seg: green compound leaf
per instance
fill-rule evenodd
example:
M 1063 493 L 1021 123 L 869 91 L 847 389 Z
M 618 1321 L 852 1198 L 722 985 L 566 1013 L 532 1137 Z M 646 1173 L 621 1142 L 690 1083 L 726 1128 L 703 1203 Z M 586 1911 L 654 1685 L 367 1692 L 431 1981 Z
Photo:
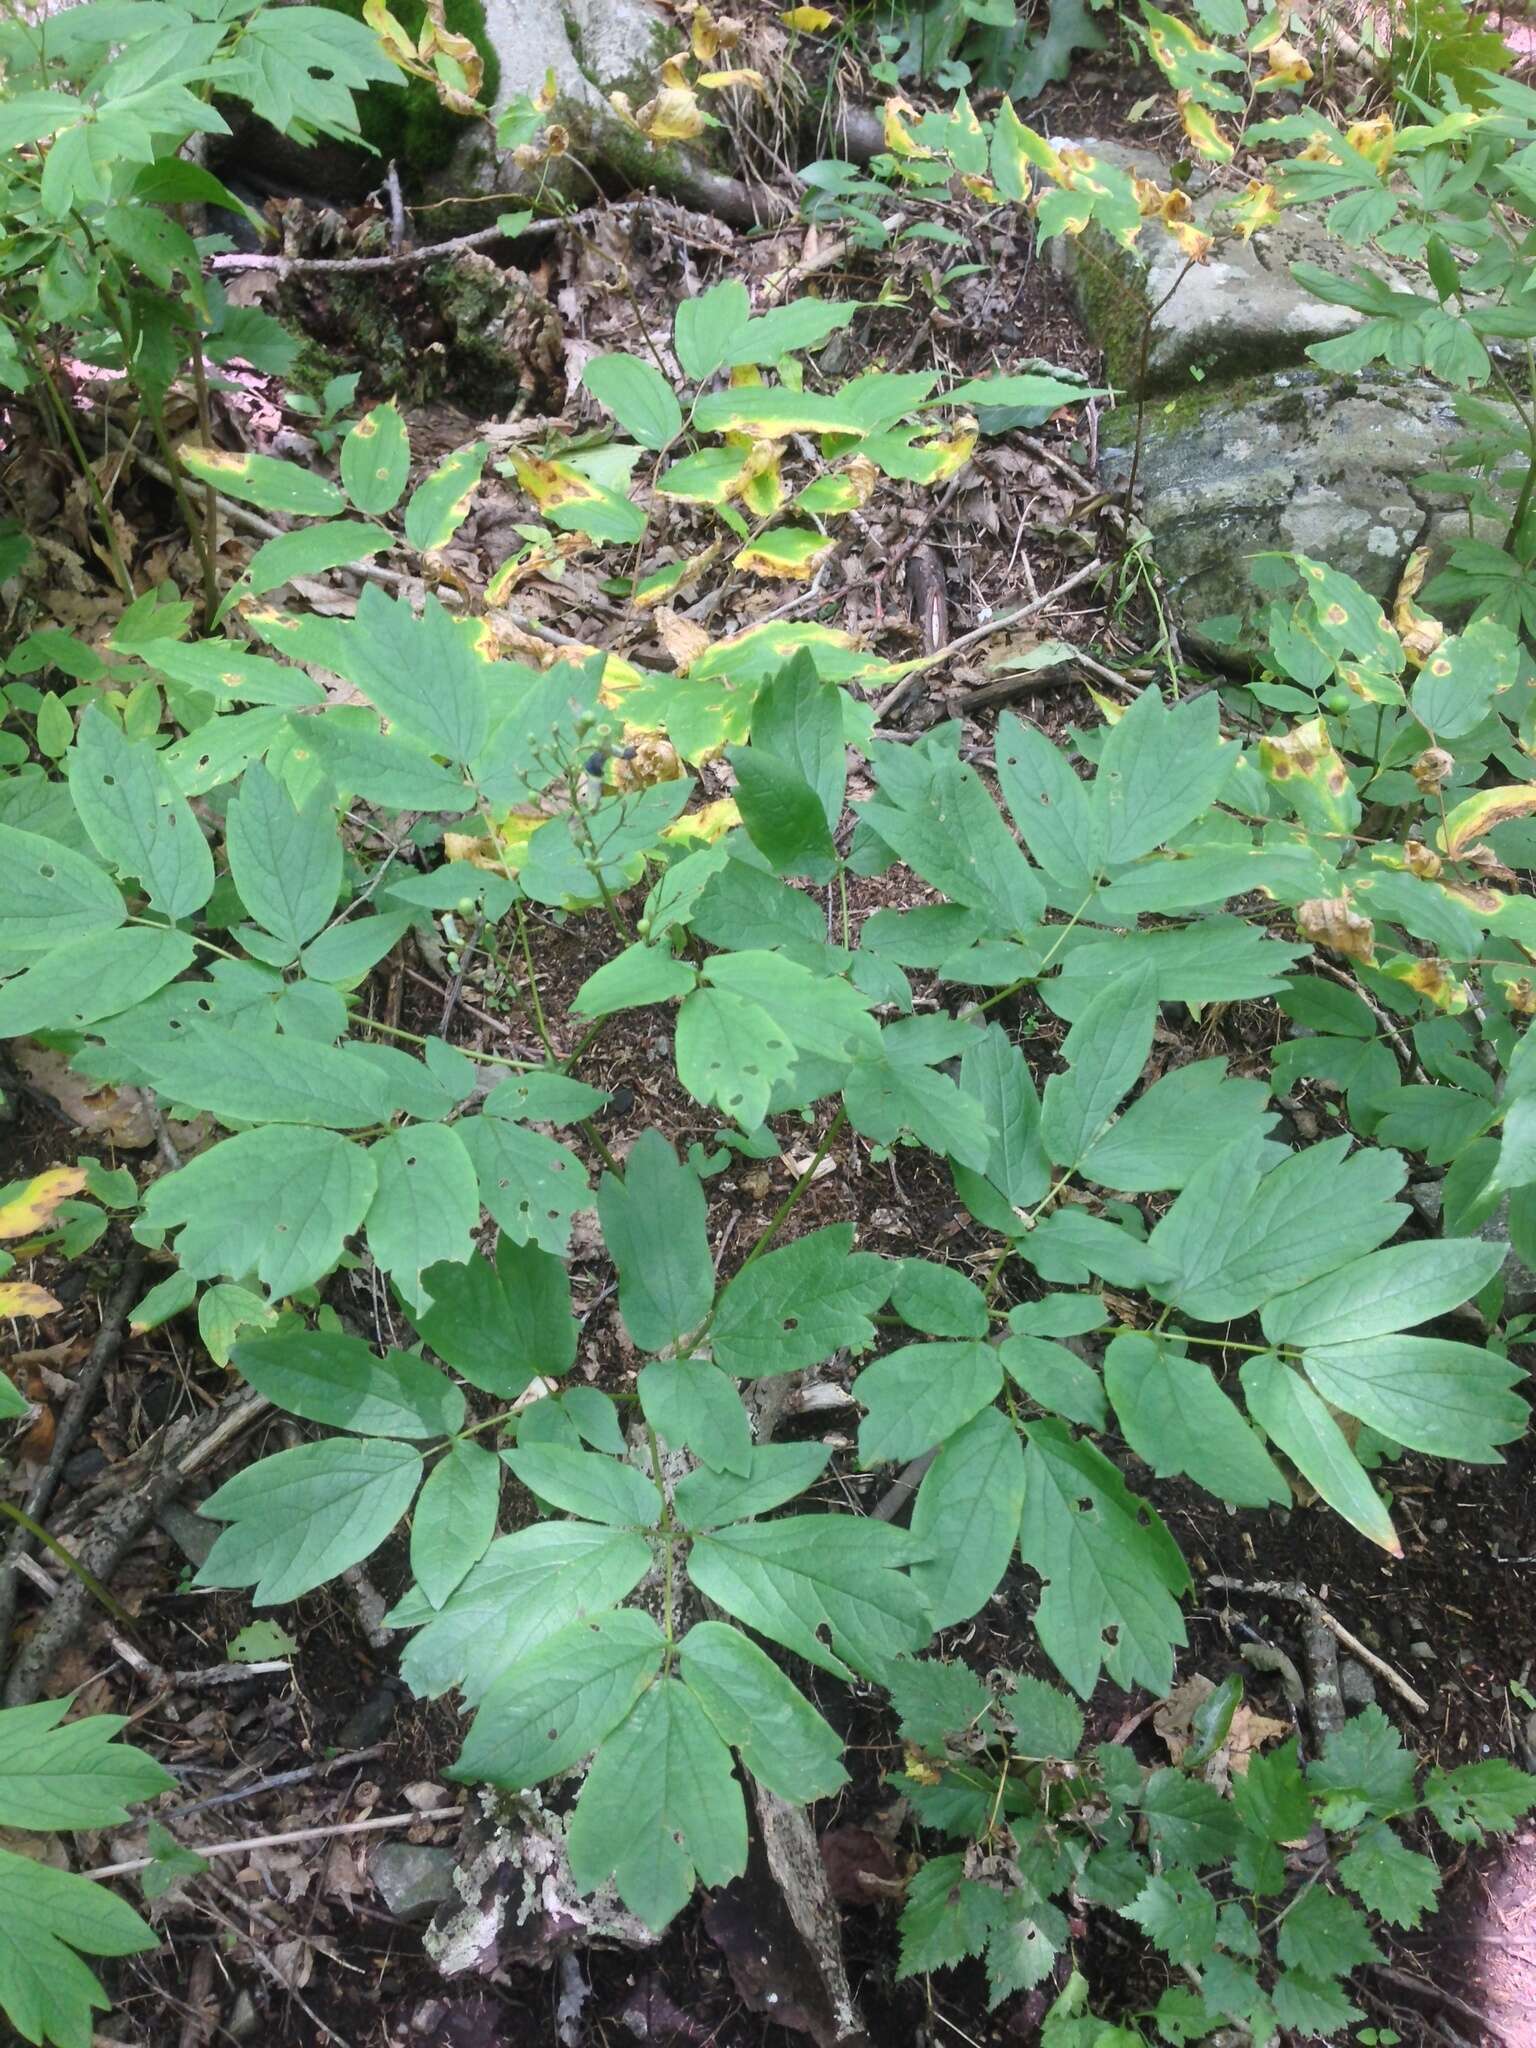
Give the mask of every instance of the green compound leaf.
M 339 1048 L 308 1039 L 198 1021 L 166 1031 L 160 1043 L 147 1049 L 137 1061 L 144 1078 L 164 1099 L 187 1108 L 206 1111 L 226 1122 L 259 1124 L 299 1124 L 358 1130 L 385 1122 L 398 1102 L 388 1074 L 355 1047 Z
M 318 575 L 330 569 L 355 564 L 394 547 L 395 538 L 384 528 L 352 520 L 333 519 L 322 525 L 295 529 L 262 543 L 248 565 L 244 587 L 256 598 L 282 586 L 294 577 Z
M 1239 1832 L 1238 1818 L 1232 1805 L 1203 1780 L 1180 1770 L 1167 1769 L 1155 1772 L 1145 1783 L 1139 1803 L 1147 1822 L 1149 1838 L 1166 1863 L 1178 1863 L 1196 1869 L 1225 1861 L 1235 1849 Z
M 555 1634 L 588 1616 L 612 1609 L 631 1592 L 654 1562 L 650 1545 L 641 1534 L 579 1522 L 546 1520 L 495 1541 L 435 1614 L 425 1601 L 417 1610 L 408 1594 L 390 1616 L 391 1626 L 422 1626 L 402 1654 L 401 1673 L 419 1696 L 434 1698 L 457 1686 L 471 1707 L 479 1702 L 492 1683 Z
M 1504 1247 L 1469 1238 L 1393 1245 L 1360 1259 L 1303 1288 L 1265 1304 L 1259 1320 L 1270 1343 L 1298 1346 L 1328 1345 L 1387 1336 L 1445 1314 L 1476 1296 L 1499 1269 L 1504 1256 Z
M 679 1079 L 699 1103 L 717 1108 L 745 1131 L 755 1130 L 766 1118 L 774 1085 L 789 1078 L 795 1065 L 795 1053 L 771 1017 L 760 1006 L 721 988 L 698 988 L 686 995 L 678 1014 L 675 1037 L 675 1055 Z
M 700 1359 L 652 1361 L 642 1368 L 636 1384 L 645 1418 L 669 1446 L 690 1448 L 704 1465 L 723 1472 L 744 1476 L 751 1468 L 752 1432 L 748 1416 L 731 1380 L 716 1366 Z
M 490 736 L 495 668 L 476 653 L 473 643 L 436 599 L 429 596 L 419 617 L 405 600 L 389 600 L 372 582 L 364 585 L 354 619 L 331 620 L 324 663 L 357 687 L 374 707 L 407 735 L 458 764 L 476 761 Z
M 40 1831 L 108 1827 L 128 1821 L 130 1806 L 174 1789 L 176 1781 L 146 1753 L 112 1739 L 128 1724 L 123 1716 L 94 1715 L 58 1726 L 72 1701 L 67 1697 L 0 1711 L 0 1827 Z
M 898 1264 L 891 1302 L 893 1308 L 909 1326 L 934 1336 L 979 1339 L 987 1335 L 989 1324 L 986 1300 L 980 1289 L 956 1269 L 920 1259 L 905 1259 Z
M 300 1330 L 243 1340 L 234 1347 L 232 1360 L 247 1380 L 278 1407 L 303 1419 L 366 1435 L 424 1439 L 454 1434 L 465 1419 L 464 1395 L 436 1368 L 406 1352 L 378 1358 L 363 1341 L 332 1331 Z
M 611 1876 L 624 1903 L 657 1932 L 687 1904 L 697 1882 L 720 1887 L 744 1872 L 748 1856 L 745 1803 L 732 1769 L 730 1751 L 691 1691 L 675 1678 L 664 1677 L 643 1694 L 628 1717 L 602 1744 L 582 1786 L 567 1838 L 572 1874 L 579 1886 L 591 1891 Z
M 831 1223 L 743 1267 L 723 1290 L 711 1332 L 715 1361 L 738 1378 L 764 1378 L 773 1372 L 802 1372 L 841 1351 L 866 1352 L 874 1342 L 873 1316 L 891 1292 L 891 1266 L 869 1251 L 854 1251 L 853 1223 Z
M 850 1390 L 867 1411 L 859 1429 L 859 1457 L 862 1466 L 912 1458 L 946 1439 L 994 1400 L 1002 1386 L 1002 1370 L 997 1349 L 983 1342 L 937 1342 L 903 1347 L 879 1359 L 858 1376 Z
M 192 915 L 206 903 L 215 883 L 212 855 L 190 807 L 171 782 L 155 750 L 148 742 L 129 740 L 113 719 L 97 706 L 89 706 L 81 718 L 76 744 L 69 758 L 69 787 L 78 813 L 99 853 L 121 873 L 140 879 L 156 912 L 173 921 Z
M 737 1751 L 750 1774 L 783 1799 L 801 1803 L 832 1795 L 847 1781 L 840 1738 L 763 1650 L 730 1625 L 707 1621 L 695 1624 L 680 1645 L 678 1673 L 724 1741 Z
M 674 1502 L 678 1517 L 685 1528 L 700 1529 L 743 1520 L 767 1512 L 804 1493 L 825 1469 L 830 1453 L 825 1447 L 814 1443 L 754 1445 L 744 1477 L 699 1467 L 676 1482 Z
M 50 838 L 0 822 L 0 957 L 20 959 L 42 954 L 122 925 L 128 911 L 118 888 L 95 862 Z
M 1224 1058 L 1193 1062 L 1161 1077 L 1088 1147 L 1079 1165 L 1082 1177 L 1126 1194 L 1183 1188 L 1216 1151 L 1234 1143 L 1248 1130 L 1256 1143 L 1272 1121 L 1263 1084 L 1227 1079 Z
M 468 1783 L 489 1783 L 512 1791 L 535 1785 L 564 1771 L 600 1745 L 625 1717 L 658 1672 L 666 1643 L 655 1621 L 639 1610 L 595 1614 L 556 1633 L 496 1678 L 485 1694 L 451 1778 Z
M 1469 1345 L 1425 1337 L 1391 1336 L 1305 1349 L 1301 1365 L 1315 1388 L 1333 1407 L 1358 1418 L 1388 1438 L 1430 1454 L 1475 1463 L 1501 1462 L 1497 1446 L 1521 1435 L 1528 1422 L 1528 1405 L 1508 1390 L 1524 1371 L 1496 1353 Z
M 1220 705 L 1209 696 L 1166 709 L 1157 690 L 1143 690 L 1107 735 L 1091 794 L 1106 862 L 1112 866 L 1135 860 L 1160 845 L 1209 809 L 1234 769 L 1238 750 L 1220 738 Z
M 1024 725 L 1012 712 L 1004 712 L 998 724 L 995 764 L 1002 793 L 1023 839 L 1036 862 L 1077 902 L 1091 895 L 1103 862 L 1104 823 L 1087 786 L 1073 771 L 1065 753 L 1036 728 Z
M 1174 1869 L 1152 1877 L 1132 1903 L 1120 1909 L 1124 1916 L 1140 1926 L 1149 1939 L 1176 1965 L 1199 1968 L 1215 1950 L 1217 1927 L 1216 1901 L 1197 1875 L 1187 1871 Z
M 1289 1485 L 1231 1399 L 1218 1385 L 1209 1367 L 1145 1335 L 1114 1338 L 1105 1355 L 1105 1385 L 1128 1443 L 1160 1478 L 1182 1472 L 1220 1498 L 1239 1506 L 1287 1505 L 1292 1500 Z
M 564 1262 L 534 1245 L 519 1245 L 503 1234 L 493 1263 L 477 1252 L 464 1264 L 446 1263 L 426 1269 L 422 1278 L 429 1305 L 411 1316 L 418 1333 L 447 1364 L 484 1391 L 510 1399 L 523 1393 L 536 1375 L 559 1377 L 575 1359 L 577 1330 L 572 1313 L 569 1274 Z
M 201 1514 L 231 1524 L 219 1536 L 195 1582 L 204 1587 L 251 1586 L 255 1605 L 282 1605 L 336 1577 L 376 1549 L 404 1515 L 419 1485 L 423 1468 L 421 1454 L 409 1445 L 386 1439 L 337 1436 L 278 1453 L 238 1473 L 203 1504 Z
M 1067 1071 L 1051 1075 L 1044 1088 L 1039 1137 L 1052 1161 L 1063 1168 L 1077 1168 L 1102 1134 L 1118 1104 L 1140 1076 L 1150 1049 L 1156 1016 L 1155 975 L 1145 963 L 1133 973 L 1109 982 L 1074 1021 L 1061 1047 Z
M 451 1443 L 444 1458 L 433 1468 L 421 1490 L 412 1519 L 409 1559 L 417 1584 L 434 1607 L 441 1607 L 485 1554 L 495 1534 L 500 1491 L 500 1463 L 494 1453 L 471 1440 Z
M 690 1553 L 687 1572 L 700 1592 L 740 1621 L 838 1677 L 850 1676 L 847 1662 L 873 1676 L 888 1658 L 926 1646 L 932 1631 L 922 1594 L 899 1568 L 918 1555 L 914 1539 L 884 1523 L 838 1515 L 799 1515 L 765 1523 L 742 1523 L 698 1536 Z M 834 1649 L 828 1648 L 819 1631 L 828 1629 Z
M 372 517 L 391 511 L 402 494 L 409 474 L 410 454 L 408 432 L 394 400 L 373 408 L 349 429 L 340 446 L 341 483 L 356 509 Z
M 591 1205 L 590 1189 L 580 1161 L 570 1150 L 542 1133 L 492 1114 L 465 1118 L 457 1128 L 476 1170 L 481 1201 L 504 1233 L 517 1245 L 532 1243 L 555 1257 L 563 1256 L 569 1242 L 572 1216 Z
M 1276 1946 L 1280 1962 L 1316 1978 L 1340 1977 L 1365 1964 L 1382 1960 L 1380 1951 L 1370 1938 L 1364 1917 L 1349 1901 L 1315 1884 L 1281 1920 Z
M 1335 1798 L 1389 1810 L 1412 1804 L 1415 1767 L 1413 1755 L 1405 1749 L 1400 1735 L 1379 1708 L 1372 1703 L 1325 1739 L 1322 1757 L 1308 1765 L 1305 1775 L 1310 1788 L 1334 1794 Z
M 390 1134 L 369 1149 L 377 1177 L 377 1191 L 367 1215 L 369 1246 L 379 1265 L 388 1273 L 408 1306 L 422 1306 L 427 1298 L 422 1285 L 422 1271 L 443 1261 L 461 1263 L 471 1255 L 480 1206 L 477 1173 L 458 1128 L 426 1123 Z
M 35 1031 L 79 1029 L 133 1007 L 155 994 L 190 966 L 195 950 L 190 936 L 176 928 L 131 928 L 91 932 L 38 959 L 22 973 L 0 986 L 0 1038 L 20 1037 Z
M 334 1268 L 347 1236 L 361 1225 L 375 1192 L 376 1177 L 371 1155 L 332 1132 L 275 1126 L 230 1137 L 152 1184 L 144 1200 L 142 1222 L 152 1230 L 181 1230 L 176 1249 L 182 1263 L 200 1279 L 257 1277 L 275 1298 L 314 1284 Z
M 247 768 L 229 810 L 227 843 L 232 877 L 243 905 L 258 923 L 297 952 L 326 922 L 335 910 L 342 872 L 342 849 L 332 802 L 327 792 L 317 791 L 301 809 L 296 807 L 281 784 L 257 761 Z
M 911 1517 L 911 1535 L 925 1553 L 910 1569 L 911 1581 L 928 1603 L 934 1627 L 943 1627 L 977 1614 L 1000 1582 L 1018 1537 L 1024 1497 L 1024 1458 L 1018 1434 L 1010 1420 L 989 1406 L 947 1438 L 921 1483 Z
M 1087 1699 L 1103 1666 L 1120 1686 L 1141 1683 L 1164 1695 L 1172 1681 L 1173 1648 L 1186 1640 L 1177 1597 L 1188 1589 L 1189 1575 L 1176 1545 L 1159 1518 L 1129 1492 L 1116 1468 L 1090 1444 L 1073 1439 L 1064 1424 L 1046 1419 L 1026 1429 L 1025 1494 L 1020 1547 L 1024 1559 L 1039 1573 L 1044 1585 L 1035 1624 L 1042 1643 L 1070 1685 Z
M 1361 1831 L 1349 1852 L 1339 1859 L 1337 1869 L 1340 1880 L 1359 1898 L 1367 1910 L 1400 1928 L 1416 1928 L 1435 1904 L 1440 1891 L 1440 1873 L 1432 1858 L 1408 1848 L 1386 1823 L 1381 1823 Z
M 1536 1804 L 1536 1777 L 1501 1759 L 1491 1759 L 1445 1770 L 1437 1766 L 1426 1777 L 1422 1799 L 1446 1833 L 1459 1842 L 1474 1842 L 1487 1832 L 1509 1832 Z
M 161 1938 L 125 1903 L 104 1886 L 0 1848 L 0 2009 L 27 2042 L 55 2042 L 59 2048 L 88 2048 L 92 2033 L 90 2013 L 107 2010 L 111 2002 L 79 1955 L 121 1956 L 158 1947 Z
M 884 786 L 880 800 L 864 807 L 859 813 L 897 857 L 954 903 L 990 913 L 1001 933 L 1027 932 L 1038 923 L 1046 905 L 1042 887 L 975 771 L 951 756 L 929 764 L 920 784 L 897 805 L 888 801 Z
M 585 1519 L 621 1527 L 653 1528 L 659 1520 L 661 1505 L 656 1486 L 633 1466 L 614 1457 L 543 1443 L 525 1445 L 502 1453 L 502 1459 L 527 1488 L 554 1507 Z
M 1247 1359 L 1239 1374 L 1249 1412 L 1273 1443 L 1292 1461 L 1317 1494 L 1365 1536 L 1394 1555 L 1401 1555 L 1401 1546 L 1387 1510 L 1328 1407 L 1297 1373 L 1273 1356 Z
M 814 881 L 827 881 L 835 865 L 836 854 L 821 797 L 795 764 L 787 763 L 760 744 L 729 749 L 727 756 L 735 777 L 735 791 L 744 829 L 777 875 L 806 875 Z
M 697 1175 L 681 1164 L 659 1131 L 646 1130 L 634 1144 L 626 1160 L 623 1180 L 606 1173 L 599 1186 L 597 1204 L 605 1243 L 619 1271 L 619 1305 L 627 1331 L 638 1350 L 661 1351 L 701 1324 L 714 1296 L 714 1277 L 707 1235 L 707 1204 Z
M 688 993 L 696 986 L 697 975 L 687 963 L 676 959 L 663 947 L 634 943 L 591 975 L 572 998 L 572 1008 L 576 1013 L 596 1020 L 626 1009 L 657 1004 Z

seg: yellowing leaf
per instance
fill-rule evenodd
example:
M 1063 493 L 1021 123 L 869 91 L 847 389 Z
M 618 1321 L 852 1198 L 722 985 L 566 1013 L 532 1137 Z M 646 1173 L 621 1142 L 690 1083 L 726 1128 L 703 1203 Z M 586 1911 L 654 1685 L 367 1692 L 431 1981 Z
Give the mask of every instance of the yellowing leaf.
M 1397 138 L 1394 124 L 1390 116 L 1384 115 L 1372 119 L 1356 123 L 1346 131 L 1346 142 L 1379 171 L 1384 169 L 1394 153 Z
M 1536 813 L 1536 786 L 1524 785 L 1480 791 L 1451 810 L 1436 836 L 1440 850 L 1452 858 L 1464 857 L 1467 850 L 1491 829 L 1512 819 Z
M 1199 154 L 1213 161 L 1228 163 L 1235 154 L 1234 146 L 1222 131 L 1213 114 L 1206 108 L 1180 94 L 1179 109 L 1181 121 L 1192 145 Z
M 665 86 L 654 98 L 639 109 L 635 116 L 636 124 L 652 140 L 691 140 L 702 134 L 709 122 L 690 86 Z
M 60 1302 L 40 1286 L 28 1282 L 0 1281 L 0 1316 L 18 1316 L 37 1317 L 57 1311 L 61 1306 Z
M 1283 791 L 1303 821 L 1325 830 L 1348 831 L 1359 819 L 1359 802 L 1323 720 L 1319 717 L 1298 726 L 1289 733 L 1266 737 L 1259 742 L 1259 765 L 1268 782 Z
M 658 605 L 655 613 L 657 637 L 676 665 L 678 673 L 685 674 L 694 661 L 707 651 L 711 643 L 709 634 L 695 622 L 684 618 L 666 605 Z
M 788 27 L 802 33 L 820 33 L 832 25 L 834 18 L 827 10 L 815 5 L 800 5 L 781 13 L 780 19 Z
M 908 159 L 930 159 L 935 153 L 919 143 L 906 125 L 907 117 L 917 119 L 917 109 L 904 97 L 894 96 L 883 102 L 883 131 L 886 147 L 893 155 Z
M 1376 963 L 1379 970 L 1425 997 L 1444 1013 L 1457 1014 L 1467 1010 L 1468 996 L 1465 987 L 1449 970 L 1443 959 L 1401 956 L 1395 959 Z
M 1269 69 L 1257 82 L 1259 89 L 1297 86 L 1307 82 L 1314 76 L 1309 62 L 1296 47 L 1283 37 L 1277 36 L 1262 47 L 1269 58 Z
M 390 11 L 384 0 L 365 0 L 362 12 L 364 23 L 379 36 L 387 51 L 399 61 L 406 64 L 412 63 L 417 52 L 414 40 Z
M 685 813 L 662 830 L 661 837 L 669 841 L 705 844 L 712 844 L 740 825 L 740 814 L 735 799 L 727 797 L 715 800 L 694 811 Z
M 511 460 L 518 482 L 540 507 L 547 510 L 566 504 L 600 501 L 602 494 L 598 486 L 569 466 L 558 462 L 520 453 L 513 450 Z
M 835 546 L 834 539 L 811 530 L 785 527 L 772 530 L 739 551 L 734 558 L 734 567 L 764 577 L 809 581 L 819 563 Z
M 81 1191 L 86 1184 L 86 1174 L 81 1169 L 60 1167 L 49 1169 L 34 1177 L 17 1195 L 0 1205 L 0 1241 L 27 1237 L 47 1228 L 60 1203 Z
M 1244 240 L 1250 239 L 1254 233 L 1277 223 L 1281 216 L 1275 187 L 1271 183 L 1249 180 L 1243 194 L 1230 208 L 1235 232 Z
M 1401 642 L 1408 662 L 1421 667 L 1428 661 L 1445 637 L 1445 628 L 1442 623 L 1417 610 L 1412 601 L 1423 583 L 1429 557 L 1428 548 L 1418 548 L 1412 552 L 1401 576 L 1394 599 L 1393 628 Z M 1450 673 L 1449 663 L 1440 673 Z
M 766 81 L 762 73 L 750 68 L 738 68 L 720 71 L 702 72 L 695 79 L 696 84 L 711 90 L 724 90 L 740 86 L 747 86 L 759 92 L 766 92 Z

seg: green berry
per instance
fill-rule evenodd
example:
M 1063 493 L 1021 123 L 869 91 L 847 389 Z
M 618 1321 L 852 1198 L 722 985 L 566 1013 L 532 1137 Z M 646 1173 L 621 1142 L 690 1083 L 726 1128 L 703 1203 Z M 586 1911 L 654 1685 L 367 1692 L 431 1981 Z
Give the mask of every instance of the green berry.
M 474 915 L 477 908 L 476 898 L 469 896 L 461 897 L 456 906 L 457 914 L 463 917 L 470 917 Z
M 642 938 L 648 937 L 652 928 L 652 920 L 647 916 L 642 916 L 637 920 L 636 927 L 637 934 Z
M 1343 687 L 1335 687 L 1326 692 L 1323 700 L 1325 708 L 1331 713 L 1340 716 L 1347 714 L 1352 708 L 1354 700 L 1351 693 Z

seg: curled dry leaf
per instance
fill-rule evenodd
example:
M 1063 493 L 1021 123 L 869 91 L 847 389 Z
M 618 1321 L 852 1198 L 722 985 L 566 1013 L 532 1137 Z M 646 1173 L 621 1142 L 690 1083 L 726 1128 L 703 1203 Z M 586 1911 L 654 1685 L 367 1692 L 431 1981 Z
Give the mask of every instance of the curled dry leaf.
M 1423 751 L 1413 762 L 1411 772 L 1416 786 L 1421 794 L 1428 796 L 1438 792 L 1454 769 L 1454 759 L 1444 748 L 1433 747 Z
M 1347 894 L 1336 898 L 1317 898 L 1304 901 L 1296 909 L 1296 923 L 1301 934 L 1314 943 L 1367 965 L 1374 964 L 1374 928 L 1371 920 L 1353 909 Z

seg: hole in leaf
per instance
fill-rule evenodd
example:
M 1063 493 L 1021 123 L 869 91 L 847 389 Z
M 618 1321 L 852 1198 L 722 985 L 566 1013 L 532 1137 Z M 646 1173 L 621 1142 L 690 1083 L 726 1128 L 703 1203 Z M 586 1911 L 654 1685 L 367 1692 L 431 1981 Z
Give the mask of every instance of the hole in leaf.
M 56 875 L 56 868 L 51 864 L 45 863 L 40 866 L 38 872 L 41 879 L 52 880 Z

